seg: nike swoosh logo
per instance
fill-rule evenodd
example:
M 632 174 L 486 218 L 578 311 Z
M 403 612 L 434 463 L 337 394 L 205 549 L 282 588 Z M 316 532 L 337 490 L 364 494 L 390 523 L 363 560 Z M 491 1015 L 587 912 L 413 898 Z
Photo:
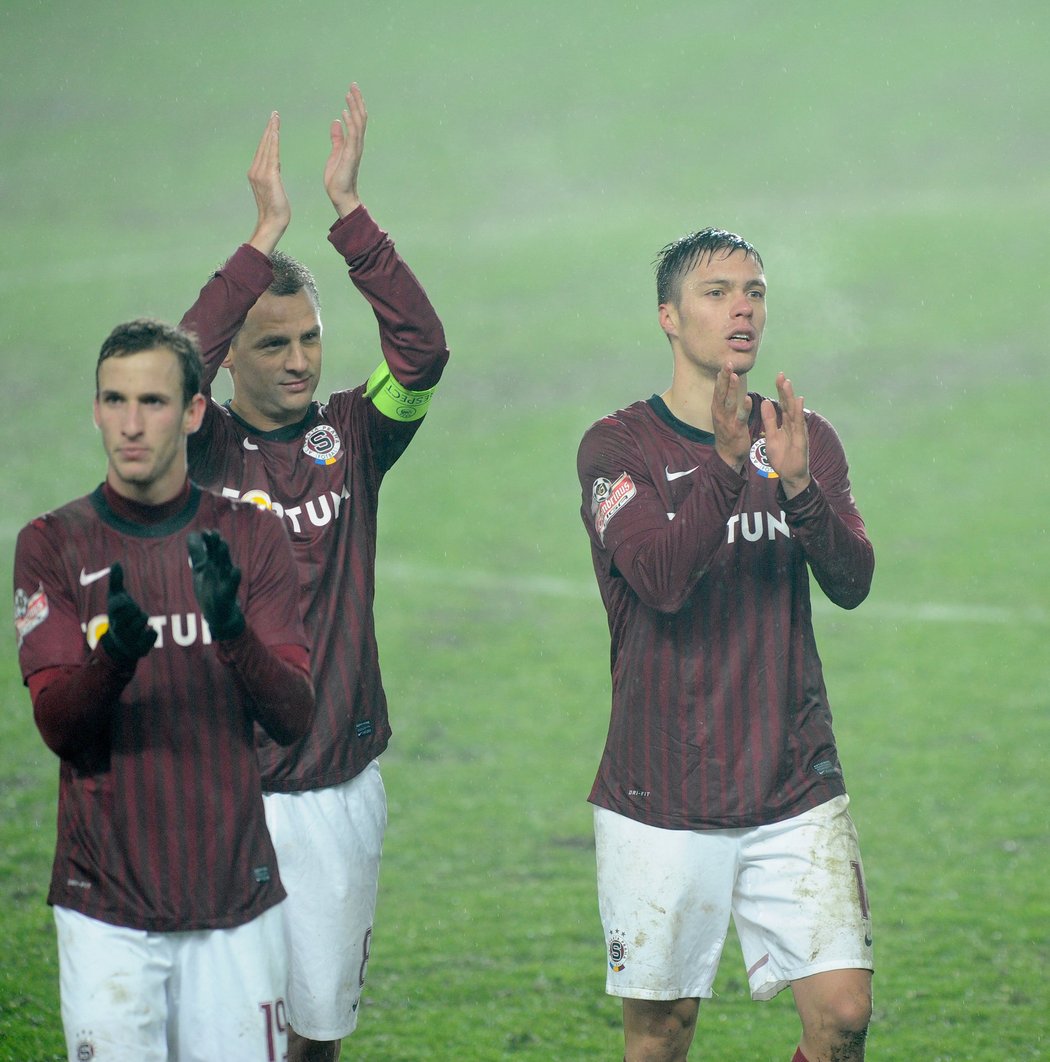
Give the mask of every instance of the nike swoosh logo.
M 699 465 L 687 470 L 674 472 L 669 471 L 669 466 L 665 466 L 665 472 L 667 481 L 670 482 L 688 475 L 695 471 L 699 468 Z
M 246 437 L 243 441 L 243 445 L 244 449 L 249 450 L 255 451 L 259 449 L 258 445 L 252 444 Z
M 89 573 L 82 568 L 79 575 L 79 581 L 81 586 L 87 586 L 106 576 L 110 572 L 110 568 L 108 567 Z

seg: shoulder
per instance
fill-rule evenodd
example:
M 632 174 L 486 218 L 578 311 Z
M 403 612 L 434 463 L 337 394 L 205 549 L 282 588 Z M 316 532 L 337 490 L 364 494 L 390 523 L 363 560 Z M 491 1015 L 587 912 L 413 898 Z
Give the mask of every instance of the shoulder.
M 352 387 L 333 391 L 326 402 L 318 405 L 317 414 L 317 420 L 340 420 L 345 418 L 362 397 L 365 385 L 363 381 L 359 384 Z
M 590 425 L 585 432 L 583 438 L 584 445 L 592 439 L 610 437 L 623 437 L 637 430 L 653 416 L 646 400 L 640 400 L 626 407 L 608 413 Z
M 55 512 L 50 512 L 36 517 L 23 526 L 17 535 L 15 556 L 16 560 L 16 567 L 31 556 L 53 555 L 53 548 L 50 544 L 54 539 L 58 526 Z
M 812 440 L 841 448 L 841 442 L 837 431 L 828 419 L 815 411 L 806 408 L 804 411 L 808 432 Z
M 593 464 L 604 468 L 615 454 L 614 463 L 623 462 L 621 455 L 638 452 L 645 447 L 645 441 L 659 424 L 647 400 L 641 400 L 623 408 L 609 413 L 591 425 L 584 434 L 578 450 L 578 464 L 581 469 Z
M 54 538 L 68 534 L 70 529 L 97 519 L 97 515 L 91 501 L 91 494 L 73 500 L 53 510 L 40 514 L 25 524 L 19 533 L 19 539 Z
M 191 450 L 198 447 L 215 445 L 215 436 L 232 429 L 236 425 L 228 408 L 213 397 L 209 397 L 205 405 L 204 417 L 198 430 L 189 436 L 188 443 Z
M 825 430 L 834 432 L 834 429 L 830 422 L 821 414 L 807 407 L 803 409 L 807 424 L 810 429 Z
M 100 522 L 87 496 L 36 517 L 20 529 L 15 545 L 13 566 L 17 614 L 19 607 L 18 595 L 22 594 L 22 604 L 28 608 L 34 587 L 39 588 L 46 584 L 53 594 L 60 586 L 67 585 L 78 564 L 92 566 L 89 545 L 95 537 L 92 530 Z M 41 600 L 46 608 L 46 597 Z

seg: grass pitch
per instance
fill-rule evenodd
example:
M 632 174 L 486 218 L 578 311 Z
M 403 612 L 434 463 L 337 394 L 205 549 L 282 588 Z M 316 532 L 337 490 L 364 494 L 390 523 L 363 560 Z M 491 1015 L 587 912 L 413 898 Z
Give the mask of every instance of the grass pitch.
M 818 635 L 871 893 L 878 964 L 869 1057 L 905 1061 L 1039 1059 L 1050 1053 L 1044 984 L 1048 957 L 1046 758 L 1050 743 L 1048 479 L 1038 403 L 1050 383 L 1045 105 L 1050 83 L 1041 49 L 1048 23 L 1042 4 L 737 5 L 510 5 L 193 3 L 112 13 L 20 3 L 4 13 L 0 50 L 6 77 L 0 286 L 7 414 L 0 425 L 0 468 L 7 501 L 0 518 L 0 558 L 9 572 L 16 530 L 32 516 L 96 485 L 103 458 L 89 415 L 97 345 L 117 320 L 144 313 L 177 319 L 205 278 L 250 232 L 254 214 L 244 174 L 269 110 L 281 110 L 284 172 L 295 215 L 284 245 L 316 269 L 327 330 L 323 392 L 364 379 L 377 359 L 373 322 L 323 238 L 333 217 L 320 183 L 328 130 L 349 79 L 362 84 L 371 115 L 362 196 L 426 285 L 446 324 L 454 356 L 426 425 L 383 489 L 377 617 L 395 736 L 383 765 L 391 811 L 365 1012 L 342 1058 L 386 1061 L 620 1058 L 619 1006 L 605 995 L 587 796 L 608 715 L 607 636 L 578 513 L 575 446 L 591 420 L 667 385 L 671 361 L 656 324 L 650 261 L 663 242 L 708 223 L 740 230 L 762 250 L 770 283 L 770 324 L 751 386 L 768 392 L 778 368 L 841 431 L 878 559 L 873 595 L 853 614 L 817 604 Z M 53 844 L 56 763 L 35 733 L 9 627 L 0 659 L 0 1061 L 62 1058 L 54 932 L 44 900 Z M 750 1004 L 734 940 L 728 943 L 714 1001 L 702 1006 L 694 1057 L 789 1059 L 798 1034 L 790 1000 Z

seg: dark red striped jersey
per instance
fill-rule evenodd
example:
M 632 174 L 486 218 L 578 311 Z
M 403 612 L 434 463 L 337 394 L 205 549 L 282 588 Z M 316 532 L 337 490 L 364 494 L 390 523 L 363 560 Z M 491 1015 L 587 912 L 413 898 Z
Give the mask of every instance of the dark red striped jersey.
M 29 523 L 18 536 L 15 563 L 15 611 L 21 669 L 25 680 L 45 669 L 87 665 L 107 624 L 108 567 L 120 561 L 126 589 L 149 617 L 158 637 L 114 704 L 102 749 L 60 760 L 57 844 L 48 901 L 109 923 L 157 932 L 222 928 L 244 924 L 285 897 L 264 817 L 260 774 L 254 746 L 254 706 L 232 668 L 220 660 L 194 594 L 187 542 L 189 532 L 216 528 L 230 545 L 233 562 L 243 572 L 238 595 L 248 624 L 264 646 L 307 646 L 296 608 L 297 579 L 287 535 L 274 515 L 192 488 L 183 507 L 161 523 L 142 525 L 112 511 L 101 488 Z
M 808 568 L 831 601 L 851 609 L 867 596 L 875 558 L 851 492 L 845 455 L 833 427 L 818 415 L 807 410 L 812 484 L 789 501 L 765 459 L 759 395 L 752 393 L 751 452 L 742 475 L 729 468 L 714 451 L 714 436 L 678 421 L 658 395 L 607 416 L 586 431 L 578 455 L 583 521 L 589 533 L 594 567 L 611 632 L 612 711 L 608 737 L 590 799 L 595 804 L 660 828 L 689 829 L 736 828 L 771 822 L 795 815 L 845 791 L 812 623 Z
M 386 748 L 391 732 L 381 675 L 373 615 L 378 498 L 382 479 L 408 445 L 422 421 L 402 423 L 381 414 L 365 396 L 363 385 L 333 393 L 326 404 L 314 402 L 301 422 L 275 431 L 258 432 L 223 406 L 211 401 L 202 429 L 189 442 L 190 473 L 195 482 L 228 496 L 251 500 L 280 514 L 292 539 L 300 575 L 303 618 L 311 646 L 311 665 L 317 701 L 315 722 L 306 738 L 284 749 L 264 739 L 259 747 L 266 791 L 297 791 L 334 785 L 356 775 Z M 421 391 L 437 384 L 448 357 L 442 326 L 420 284 L 362 206 L 334 225 L 328 238 L 344 257 L 354 284 L 372 306 L 378 323 L 382 353 L 392 375 L 404 388 Z M 209 383 L 217 374 L 231 341 L 254 303 L 273 280 L 268 258 L 244 244 L 208 283 L 182 323 L 200 337 Z M 373 364 L 362 366 L 365 378 L 379 364 L 378 354 Z

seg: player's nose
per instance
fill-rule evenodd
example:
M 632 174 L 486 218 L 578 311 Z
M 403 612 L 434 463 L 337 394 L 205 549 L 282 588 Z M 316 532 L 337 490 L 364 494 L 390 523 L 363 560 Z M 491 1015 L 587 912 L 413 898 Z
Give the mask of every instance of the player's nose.
M 286 360 L 286 369 L 291 372 L 302 373 L 308 369 L 309 363 L 303 345 L 297 342 L 294 342 L 289 345 Z
M 123 433 L 130 437 L 138 436 L 142 430 L 143 420 L 140 407 L 134 402 L 129 402 L 126 407 L 123 419 L 122 426 Z
M 754 302 L 748 297 L 747 293 L 741 293 L 734 301 L 732 305 L 732 317 L 744 317 L 749 319 L 753 316 L 754 308 Z

